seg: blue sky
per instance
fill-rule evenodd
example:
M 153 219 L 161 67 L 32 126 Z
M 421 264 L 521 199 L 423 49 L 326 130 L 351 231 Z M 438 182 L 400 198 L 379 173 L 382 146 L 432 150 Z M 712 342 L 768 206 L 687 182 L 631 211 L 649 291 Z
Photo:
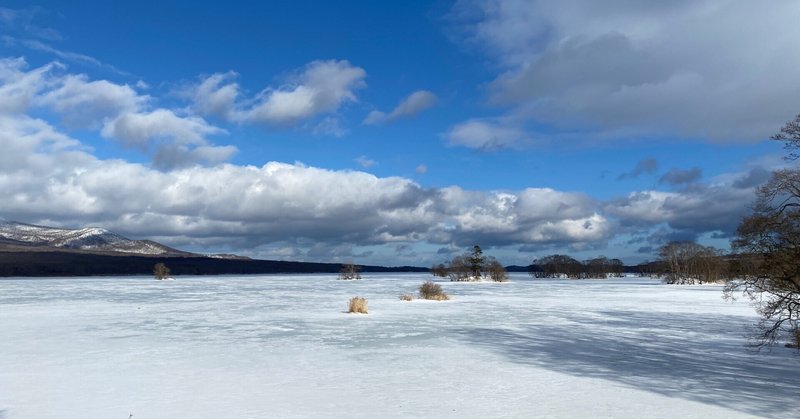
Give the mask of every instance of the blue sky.
M 754 188 L 783 163 L 780 147 L 767 139 L 800 110 L 799 49 L 798 4 L 779 0 L 768 11 L 742 2 L 715 0 L 648 5 L 622 1 L 557 3 L 515 0 L 494 1 L 372 2 L 228 2 L 208 5 L 186 2 L 113 4 L 105 2 L 0 2 L 2 145 L 7 151 L 0 184 L 11 199 L 0 205 L 0 217 L 67 226 L 100 225 L 136 238 L 151 238 L 192 251 L 234 252 L 262 258 L 424 265 L 443 260 L 477 243 L 508 264 L 522 264 L 556 251 L 584 258 L 602 254 L 634 263 L 653 257 L 656 248 L 671 239 L 693 239 L 724 248 L 752 199 Z

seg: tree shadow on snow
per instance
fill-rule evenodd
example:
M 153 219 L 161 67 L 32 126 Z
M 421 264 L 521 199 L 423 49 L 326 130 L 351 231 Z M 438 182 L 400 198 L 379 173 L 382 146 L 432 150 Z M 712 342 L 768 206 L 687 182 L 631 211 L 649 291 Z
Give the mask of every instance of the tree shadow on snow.
M 754 320 L 750 317 L 700 314 L 652 313 L 612 311 L 596 313 L 596 317 L 571 318 L 568 325 L 531 325 L 521 329 L 477 328 L 456 329 L 456 335 L 469 344 L 495 351 L 515 362 L 529 364 L 567 374 L 605 379 L 664 395 L 717 405 L 759 416 L 778 416 L 795 415 L 800 388 L 800 359 L 783 351 L 753 353 L 744 346 L 746 329 Z

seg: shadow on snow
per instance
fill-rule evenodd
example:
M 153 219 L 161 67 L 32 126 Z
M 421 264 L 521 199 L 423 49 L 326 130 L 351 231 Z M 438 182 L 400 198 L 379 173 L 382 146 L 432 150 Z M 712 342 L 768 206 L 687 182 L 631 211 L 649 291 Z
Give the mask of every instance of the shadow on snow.
M 562 325 L 532 325 L 518 329 L 484 328 L 465 328 L 455 330 L 456 336 L 467 343 L 499 353 L 514 362 L 529 364 L 566 374 L 606 379 L 651 392 L 720 406 L 759 416 L 783 416 L 796 413 L 796 403 L 800 394 L 800 361 L 782 348 L 771 353 L 753 353 L 744 346 L 746 327 L 753 322 L 751 317 L 701 314 L 649 313 L 626 311 L 596 312 L 597 317 L 567 318 L 570 323 Z

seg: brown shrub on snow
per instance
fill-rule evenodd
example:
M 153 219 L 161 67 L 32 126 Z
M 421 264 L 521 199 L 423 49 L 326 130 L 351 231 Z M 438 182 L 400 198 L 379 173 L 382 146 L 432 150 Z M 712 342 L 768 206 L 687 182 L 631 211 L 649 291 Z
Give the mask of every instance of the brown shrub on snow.
M 449 300 L 449 296 L 444 293 L 440 285 L 432 282 L 431 281 L 427 281 L 420 286 L 419 291 L 419 296 L 424 299 L 431 300 L 435 300 L 440 301 Z
M 366 299 L 362 297 L 357 296 L 349 300 L 348 313 L 357 313 L 368 314 L 368 304 Z

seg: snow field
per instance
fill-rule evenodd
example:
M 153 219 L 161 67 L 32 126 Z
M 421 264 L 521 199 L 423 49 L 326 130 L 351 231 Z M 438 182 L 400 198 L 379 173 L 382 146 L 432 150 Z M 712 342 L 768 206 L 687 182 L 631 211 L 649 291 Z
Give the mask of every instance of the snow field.
M 670 418 L 797 417 L 800 357 L 783 347 L 755 354 L 745 348 L 747 330 L 758 318 L 744 299 L 733 303 L 722 300 L 720 286 L 667 286 L 651 279 L 571 280 L 532 280 L 523 275 L 512 275 L 510 284 L 440 282 L 452 301 L 400 301 L 399 294 L 415 292 L 429 274 L 367 274 L 362 281 L 339 281 L 332 275 L 182 277 L 166 282 L 140 277 L 0 280 L 0 418 L 176 418 L 349 417 L 655 417 Z M 369 315 L 346 314 L 347 301 L 356 295 L 369 299 Z

